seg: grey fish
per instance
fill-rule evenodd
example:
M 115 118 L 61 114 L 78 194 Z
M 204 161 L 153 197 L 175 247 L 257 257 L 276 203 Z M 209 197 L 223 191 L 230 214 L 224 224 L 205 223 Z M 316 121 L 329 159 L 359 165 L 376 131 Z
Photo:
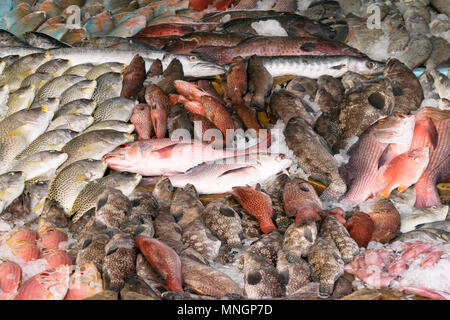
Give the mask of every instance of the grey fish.
M 428 228 L 422 228 L 415 230 L 410 231 L 406 233 L 402 233 L 393 240 L 397 241 L 418 240 L 428 242 L 434 242 L 436 241 L 446 243 L 450 242 L 450 232 L 443 229 L 441 229 L 426 227 Z
M 8 111 L 7 100 L 8 102 L 9 96 L 9 89 L 8 85 L 1 85 L 0 88 L 0 121 L 4 119 Z
M 176 222 L 172 214 L 168 211 L 164 211 L 159 213 L 159 214 L 154 221 L 155 233 L 155 238 L 163 242 L 168 245 L 178 253 L 183 249 L 182 236 L 182 230 L 180 226 Z
M 14 91 L 18 89 L 25 78 L 36 71 L 40 65 L 50 60 L 51 58 L 50 54 L 47 52 L 45 53 L 35 53 L 24 56 L 16 61 L 4 70 L 0 77 L 0 83 L 8 84 L 10 91 Z
M 1 190 L 0 195 L 0 212 L 9 206 L 13 201 L 15 199 L 21 195 L 24 189 L 25 183 L 25 177 L 22 171 L 11 171 L 0 175 L 0 186 Z
M 434 80 L 434 84 L 440 98 L 449 99 L 450 99 L 450 79 L 446 76 L 439 72 L 435 70 L 431 70 L 430 73 Z
M 331 295 L 333 291 L 335 282 L 344 274 L 344 263 L 341 258 L 339 251 L 334 242 L 331 238 L 318 238 L 308 253 L 308 261 L 311 267 L 312 274 L 311 274 L 313 281 L 320 282 L 319 291 L 320 296 L 326 297 Z
M 397 59 L 389 59 L 386 63 L 386 67 L 383 74 L 384 78 L 390 80 L 392 84 L 392 88 L 395 99 L 395 104 L 393 110 L 395 112 L 407 114 L 418 109 L 424 97 L 422 88 L 418 79 L 408 67 Z
M 47 129 L 47 131 L 59 130 L 63 129 L 70 130 L 77 132 L 82 132 L 94 122 L 94 118 L 88 115 L 78 114 L 66 114 L 58 117 L 54 118 Z
M 61 170 L 52 181 L 49 190 L 48 199 L 56 201 L 64 210 L 66 212 L 70 212 L 74 202 L 81 191 L 89 182 L 102 177 L 106 169 L 106 164 L 99 160 L 83 159 L 73 163 Z
M 65 90 L 61 95 L 60 100 L 60 105 L 64 105 L 78 99 L 91 99 L 92 96 L 96 87 L 96 80 L 83 80 L 78 82 Z
M 133 136 L 128 133 L 124 133 L 113 130 L 99 130 L 95 131 L 91 131 L 80 135 L 68 142 L 60 151 L 66 152 L 69 156 L 68 160 L 63 165 L 60 169 L 64 168 L 78 160 L 85 159 L 91 159 L 100 160 L 104 154 L 110 152 L 120 145 L 134 140 Z
M 359 247 L 357 243 L 350 236 L 347 230 L 344 226 L 334 215 L 330 215 L 326 216 L 320 225 L 319 236 L 323 238 L 328 238 L 332 239 L 335 243 L 339 251 L 341 256 L 344 263 L 349 263 L 353 261 L 355 257 L 359 254 Z
M 35 89 L 34 85 L 27 85 L 29 86 L 22 87 L 17 90 L 9 95 L 9 98 L 7 103 L 8 109 L 6 116 L 10 116 L 12 114 L 16 112 L 24 109 L 28 109 L 33 101 L 35 94 Z
M 62 75 L 64 71 L 68 69 L 70 65 L 70 61 L 66 59 L 60 59 L 53 59 L 41 65 L 36 71 L 37 72 L 48 73 L 52 75 L 53 77 L 57 77 Z
M 162 79 L 156 84 L 160 89 L 164 91 L 165 94 L 176 93 L 176 91 L 173 83 L 176 80 L 183 80 L 184 76 L 183 67 L 180 61 L 175 58 L 170 63 L 165 69 L 162 74 Z
M 15 46 L 20 47 L 28 46 L 27 43 L 17 37 L 13 34 L 6 30 L 2 29 L 0 31 L 0 45 L 4 46 L 15 47 Z
M 36 92 L 38 92 L 42 86 L 52 79 L 52 75 L 50 73 L 42 72 L 36 72 L 24 78 L 21 84 L 21 88 L 29 85 L 33 85 L 35 88 Z
M 124 281 L 126 277 L 136 272 L 135 262 L 136 264 L 137 249 L 133 239 L 127 234 L 115 234 L 105 246 L 105 252 L 106 254 L 104 259 L 102 268 L 104 280 L 107 289 L 117 291 L 124 285 Z
M 15 157 L 21 152 L 35 139 L 44 132 L 54 114 L 46 108 L 40 108 L 38 109 L 28 109 L 19 111 L 4 119 L 0 123 L 0 142 L 2 146 L 0 153 L 1 164 L 0 165 L 0 172 L 5 172 L 12 162 Z
M 401 212 L 401 225 L 400 232 L 405 233 L 413 230 L 419 225 L 429 225 L 432 223 L 437 222 L 437 224 L 445 220 L 448 214 L 449 208 L 448 206 L 430 206 L 432 207 L 420 208 L 422 209 L 415 208 L 408 212 Z
M 290 119 L 296 117 L 300 117 L 310 125 L 312 126 L 315 121 L 313 114 L 315 110 L 312 109 L 303 103 L 301 98 L 294 93 L 284 89 L 276 91 L 271 95 L 269 104 L 270 110 L 282 120 L 286 125 Z
M 115 120 L 105 120 L 103 121 L 95 122 L 83 131 L 83 133 L 100 130 L 114 130 L 120 132 L 128 133 L 132 133 L 135 129 L 134 125 L 123 121 Z
M 49 113 L 54 116 L 55 113 L 59 107 L 59 98 L 55 98 L 35 99 L 29 108 L 30 110 L 35 109 L 39 109 L 44 108 L 42 109 L 48 110 Z
M 74 114 L 91 115 L 94 111 L 97 105 L 96 101 L 88 99 L 80 98 L 82 99 L 77 99 L 72 101 L 65 104 L 64 105 L 61 101 L 60 104 L 61 106 L 55 114 L 54 118 L 61 117 L 59 116 L 70 114 Z M 82 80 L 80 83 L 83 82 Z
M 16 161 L 12 167 L 11 171 L 24 171 L 25 179 L 28 180 L 33 179 L 39 177 L 42 179 L 49 179 L 53 178 L 56 174 L 56 169 L 68 158 L 67 154 L 60 151 L 52 150 L 48 150 L 35 153 Z
M 163 177 L 158 180 L 153 190 L 152 194 L 158 203 L 161 209 L 169 209 L 171 205 L 172 197 L 173 199 L 174 190 L 175 190 L 170 181 L 170 179 Z
M 247 298 L 252 299 L 258 299 L 269 296 L 272 297 L 279 297 L 283 295 L 285 290 L 282 284 L 282 279 L 277 270 L 273 265 L 267 262 L 267 260 L 260 256 L 246 252 L 244 255 L 244 291 Z
M 63 92 L 74 84 L 83 80 L 83 77 L 78 76 L 74 75 L 63 75 L 52 79 L 42 86 L 37 94 L 35 99 L 42 99 L 56 97 L 60 97 Z
M 60 151 L 65 144 L 76 136 L 77 132 L 65 129 L 60 129 L 56 130 L 50 131 L 45 132 L 38 137 L 34 140 L 19 154 L 14 159 L 21 159 L 38 152 L 48 150 L 55 150 Z
M 282 247 L 282 243 L 283 239 L 279 232 L 275 231 L 268 234 L 265 234 L 258 240 L 252 243 L 248 249 L 244 252 L 247 253 L 263 257 L 269 264 L 275 265 L 277 260 L 278 252 Z M 244 262 L 241 257 L 239 261 L 237 263 L 245 263 L 245 255 L 242 255 Z
M 24 191 L 28 200 L 28 208 L 31 214 L 38 216 L 42 213 L 46 197 L 47 197 L 50 185 L 50 181 L 38 181 L 32 185 L 26 187 L 25 191 Z
M 30 46 L 43 49 L 64 48 L 70 47 L 69 45 L 62 42 L 44 33 L 30 31 L 23 34 L 22 36 L 24 39 Z
M 131 117 L 133 109 L 136 104 L 136 101 L 123 97 L 116 96 L 105 100 L 101 102 L 97 101 L 98 105 L 93 114 L 95 121 L 96 122 L 108 120 L 116 120 L 128 122 Z M 92 98 L 94 99 L 94 95 Z
M 199 198 L 194 186 L 190 184 L 186 184 L 183 188 L 176 189 L 172 199 L 170 208 L 170 212 L 177 220 L 178 225 L 183 229 L 191 222 L 197 219 L 201 219 L 202 211 L 205 209 Z
M 195 250 L 201 254 L 205 260 L 206 260 L 211 264 L 215 260 L 219 253 L 219 250 L 221 245 L 221 241 L 217 239 L 205 225 L 201 220 L 197 219 L 188 224 L 183 230 L 182 240 L 185 245 Z
M 19 55 L 15 54 L 14 55 L 10 55 L 4 56 L 1 58 L 1 62 L 2 60 L 5 64 L 4 67 L 3 71 L 4 70 L 9 66 L 19 59 L 20 57 Z
M 202 295 L 212 296 L 220 299 L 221 298 L 228 294 L 233 294 L 242 295 L 242 289 L 227 275 L 213 268 L 186 257 L 182 255 L 181 257 L 183 281 L 186 287 L 195 292 Z
M 72 74 L 86 77 L 86 74 L 95 66 L 91 63 L 85 63 L 83 64 L 78 64 L 70 67 L 62 74 Z
M 346 192 L 346 185 L 339 174 L 337 161 L 330 152 L 326 142 L 322 137 L 315 133 L 308 123 L 300 117 L 295 117 L 290 119 L 285 128 L 284 133 L 288 147 L 293 151 L 300 167 L 304 170 L 306 174 L 310 174 L 312 178 L 322 182 L 328 186 L 322 194 L 321 197 L 322 200 L 336 200 Z
M 93 262 L 99 270 L 102 270 L 103 263 L 105 256 L 105 248 L 110 239 L 110 237 L 106 234 L 98 233 L 100 234 L 91 234 L 84 238 L 79 239 L 80 245 L 80 249 L 77 254 L 76 259 L 76 265 L 82 265 L 89 262 Z
M 118 189 L 126 196 L 130 194 L 139 183 L 142 177 L 141 175 L 127 172 L 120 172 L 115 174 L 106 176 L 89 182 L 80 192 L 76 198 L 71 209 L 66 213 L 70 216 L 73 216 L 71 221 L 75 222 L 81 218 L 85 213 L 97 205 L 97 209 L 100 209 L 102 201 L 98 201 L 99 197 L 101 196 L 105 189 L 110 188 Z
M 202 218 L 205 223 L 214 234 L 222 240 L 226 241 L 230 247 L 241 247 L 241 237 L 243 237 L 243 231 L 240 218 L 236 211 L 226 205 L 225 200 L 220 198 L 212 201 L 206 206 L 202 213 Z
M 416 226 L 416 229 L 436 229 L 445 231 L 450 233 L 450 217 L 447 217 L 447 219 L 442 221 L 437 221 L 428 223 L 420 224 Z
M 287 229 L 284 235 L 282 247 L 285 257 L 289 263 L 296 263 L 302 260 L 301 257 L 306 257 L 311 247 L 314 243 L 317 237 L 317 227 L 314 221 L 312 221 L 302 225 L 291 224 Z
M 100 104 L 106 100 L 112 98 L 120 96 L 120 93 L 122 89 L 122 80 L 123 76 L 119 73 L 115 72 L 108 72 L 96 78 L 97 86 L 92 96 L 92 99 L 97 101 Z
M 315 79 L 323 75 L 329 75 L 335 77 L 340 77 L 346 72 L 351 71 L 367 75 L 372 75 L 382 73 L 384 68 L 384 63 L 379 62 L 366 58 L 347 56 L 301 56 L 297 57 L 287 56 L 282 56 L 280 57 L 260 57 L 263 65 L 271 75 L 273 77 L 288 75 L 302 76 Z
M 102 75 L 109 72 L 117 72 L 122 73 L 125 69 L 126 65 L 117 63 L 103 63 L 97 65 L 93 67 L 84 75 L 86 79 L 90 80 L 94 80 L 101 76 Z M 118 64 L 117 66 L 114 64 Z
M 310 268 L 308 264 L 305 260 L 301 259 L 294 263 L 288 261 L 286 255 L 282 249 L 278 253 L 277 263 L 276 267 L 285 285 L 286 289 L 286 295 L 290 295 L 311 281 L 311 273 Z

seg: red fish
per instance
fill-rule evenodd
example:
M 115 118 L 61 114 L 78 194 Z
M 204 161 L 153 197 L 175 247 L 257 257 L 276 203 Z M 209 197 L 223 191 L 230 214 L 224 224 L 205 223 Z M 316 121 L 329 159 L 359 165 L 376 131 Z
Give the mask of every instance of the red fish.
M 66 264 L 55 269 L 45 271 L 36 275 L 28 280 L 19 287 L 18 293 L 15 298 L 15 300 L 63 300 L 67 292 L 69 285 L 69 279 L 71 271 L 71 267 Z
M 199 11 L 202 11 L 208 8 L 209 4 L 210 5 L 215 1 L 213 0 L 189 0 L 189 8 Z
M 153 129 L 151 116 L 151 112 L 150 108 L 148 104 L 138 104 L 133 108 L 133 112 L 130 121 L 133 124 L 138 135 L 138 140 L 150 139 L 153 133 Z
M 257 136 L 261 127 L 257 118 L 255 109 L 251 108 L 246 105 L 242 103 L 239 104 L 233 104 L 232 107 L 236 112 L 242 120 L 247 129 L 251 129 L 255 130 Z
M 415 208 L 422 208 L 442 204 L 435 184 L 441 180 L 445 180 L 450 178 L 450 143 L 449 145 L 450 137 L 450 119 L 446 119 L 444 120 L 434 121 L 438 135 L 438 141 L 436 147 L 430 157 L 429 163 L 422 176 L 416 184 L 416 197 Z
M 171 291 L 184 292 L 182 285 L 182 267 L 180 259 L 176 252 L 171 248 L 162 242 L 156 239 L 141 235 L 136 238 L 136 244 L 137 246 L 145 257 L 156 270 L 166 279 L 168 287 Z
M 177 103 L 182 103 L 189 112 L 200 115 L 206 117 L 206 115 L 204 111 L 203 106 L 201 102 L 195 101 L 191 101 L 187 99 L 182 95 L 173 94 L 169 94 L 169 99 L 172 105 L 174 105 Z
M 341 208 L 338 207 L 325 211 L 319 213 L 321 216 L 322 221 L 327 215 L 332 215 L 336 217 L 339 221 L 340 222 L 344 225 L 346 224 L 345 213 L 345 211 Z
M 431 118 L 425 117 L 421 117 L 418 113 L 415 118 L 416 118 L 414 131 L 413 138 L 411 143 L 410 150 L 413 150 L 422 147 L 429 147 L 429 154 L 431 155 L 437 143 L 438 138 L 438 134 L 436 130 L 435 126 Z
M 233 58 L 231 63 L 227 71 L 226 76 L 226 86 L 224 87 L 227 95 L 231 100 L 233 104 L 243 104 L 243 96 L 247 90 L 247 72 L 246 68 L 245 61 L 242 57 L 238 56 Z
M 132 60 L 123 73 L 122 88 L 120 96 L 127 97 L 125 98 L 137 97 L 138 93 L 142 87 L 145 79 L 146 79 L 145 61 L 141 56 L 137 54 Z
M 66 295 L 64 300 L 81 300 L 87 298 L 96 294 L 103 290 L 102 278 L 95 265 L 93 262 L 88 262 L 82 266 L 71 275 L 70 280 L 69 287 Z
M 39 236 L 39 241 L 41 245 L 45 248 L 56 250 L 60 249 L 60 247 L 59 249 L 60 243 L 65 242 L 68 240 L 68 235 L 63 232 L 55 228 L 49 227 L 42 227 L 38 230 Z
M 47 262 L 44 270 L 54 269 L 62 265 L 69 265 L 69 266 L 73 265 L 73 262 L 71 257 L 65 251 L 61 250 L 47 249 L 43 249 L 42 254 L 42 258 L 44 258 Z
M 218 10 L 219 11 L 224 11 L 232 5 L 238 1 L 236 0 L 218 0 L 213 4 L 214 8 Z
M 269 195 L 265 193 L 256 190 L 249 186 L 244 187 L 232 187 L 232 195 L 248 213 L 255 217 L 259 221 L 260 228 L 263 233 L 269 233 L 277 229 L 272 220 L 274 212 L 272 205 L 272 201 Z
M 189 112 L 189 118 L 194 124 L 194 137 L 199 140 L 203 141 L 205 136 L 204 135 L 206 131 L 211 129 L 216 130 L 218 130 L 216 126 L 204 116 L 194 113 Z M 222 141 L 216 141 L 217 145 L 223 145 L 223 139 L 220 140 Z M 214 139 L 216 138 L 215 136 Z
M 171 106 L 170 100 L 164 92 L 157 85 L 151 84 L 146 88 L 145 95 L 145 99 L 147 103 L 151 109 L 151 115 L 152 123 L 155 134 L 157 138 L 163 138 L 166 136 L 167 128 L 167 124 L 168 112 Z
M 362 212 L 355 212 L 345 225 L 351 237 L 355 240 L 359 247 L 366 247 L 371 240 L 374 229 L 375 229 L 374 224 L 370 216 Z
M 206 95 L 207 96 L 211 95 L 210 94 L 198 86 L 193 83 L 182 80 L 175 80 L 174 83 L 175 88 L 179 94 L 183 95 L 187 100 L 193 101 L 202 102 L 202 97 Z
M 390 194 L 390 192 L 398 187 L 399 192 L 402 192 L 412 185 L 416 183 L 423 173 L 429 162 L 429 151 L 428 147 L 423 147 L 421 148 L 412 150 L 407 153 L 404 153 L 396 157 L 388 164 L 380 168 L 376 179 L 375 192 L 378 192 L 377 196 L 388 198 Z
M 16 295 L 17 291 L 22 279 L 22 271 L 19 265 L 10 261 L 6 261 L 0 264 L 0 300 L 11 300 Z
M 289 217 L 296 215 L 296 223 L 299 224 L 307 223 L 309 221 L 317 221 L 321 219 L 319 213 L 322 209 L 322 203 L 319 198 L 313 187 L 306 181 L 295 177 L 294 179 L 287 181 L 283 188 L 282 195 L 285 214 Z
M 231 116 L 223 105 L 216 99 L 210 96 L 204 95 L 202 98 L 202 103 L 206 116 L 222 133 L 228 146 L 229 142 L 230 143 L 236 128 L 233 120 Z M 226 130 L 232 130 L 231 133 Z
M 192 32 L 196 30 L 193 27 L 187 24 L 177 23 L 164 23 L 162 24 L 154 25 L 146 27 L 140 30 L 137 34 L 132 37 L 135 38 L 158 37 L 175 36 L 181 36 Z

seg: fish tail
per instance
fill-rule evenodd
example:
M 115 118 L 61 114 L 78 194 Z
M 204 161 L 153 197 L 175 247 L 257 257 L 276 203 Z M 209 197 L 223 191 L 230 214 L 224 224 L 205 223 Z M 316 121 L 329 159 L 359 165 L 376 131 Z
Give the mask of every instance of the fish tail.
M 168 288 L 172 291 L 183 293 L 184 293 L 184 291 L 179 281 L 178 281 L 174 279 L 172 281 L 168 281 Z
M 429 179 L 424 176 L 416 183 L 416 201 L 414 206 L 417 208 L 422 208 L 437 205 L 441 205 L 441 201 L 437 190 L 434 183 Z

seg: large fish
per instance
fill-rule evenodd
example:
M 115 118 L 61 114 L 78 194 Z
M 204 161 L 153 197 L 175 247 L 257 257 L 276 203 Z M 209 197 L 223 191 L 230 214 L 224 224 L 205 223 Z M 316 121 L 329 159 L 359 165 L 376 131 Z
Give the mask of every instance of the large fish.
M 338 164 L 336 160 L 330 152 L 328 147 L 324 139 L 316 133 L 306 121 L 299 117 L 293 117 L 288 122 L 284 131 L 287 145 L 294 153 L 296 159 L 300 167 L 313 178 L 324 183 L 328 186 L 320 197 L 324 200 L 336 200 L 346 192 L 346 185 L 339 173 L 338 168 Z
M 224 149 L 215 149 L 206 143 L 195 140 L 190 140 L 179 142 L 166 138 L 164 139 L 156 139 L 142 140 L 120 146 L 112 152 L 105 155 L 104 158 L 109 167 L 121 171 L 126 171 L 139 173 L 145 176 L 168 175 L 185 172 L 189 169 L 194 167 L 204 162 L 216 160 L 228 157 L 243 155 L 259 148 L 259 146 L 249 148 L 249 149 L 237 151 Z M 184 161 L 178 161 L 182 157 Z
M 257 37 L 248 39 L 243 41 L 236 46 L 232 47 L 218 47 L 208 46 L 198 48 L 192 52 L 199 54 L 202 59 L 221 64 L 229 64 L 235 56 L 239 56 L 246 58 L 253 55 L 262 56 L 278 56 L 321 55 L 319 56 L 341 55 L 361 57 L 363 54 L 357 50 L 350 47 L 342 43 L 318 38 L 304 37 L 272 37 Z
M 235 157 L 208 162 L 202 164 L 188 171 L 184 174 L 179 174 L 168 177 L 175 187 L 182 187 L 189 183 L 193 184 L 200 194 L 209 194 L 230 192 L 233 187 L 248 185 L 253 186 L 266 180 L 277 173 L 287 168 L 292 164 L 292 160 L 287 158 L 283 155 L 270 155 L 262 153 L 258 154 L 251 154 L 244 156 Z
M 448 214 L 449 210 L 449 206 L 438 205 L 440 206 L 433 206 L 420 209 L 413 209 L 408 212 L 401 212 L 401 225 L 400 232 L 405 233 L 411 231 L 418 227 L 420 228 L 429 227 L 433 227 L 441 222 L 444 222 Z
M 420 208 L 436 205 L 440 205 L 441 201 L 439 195 L 435 186 L 438 181 L 443 180 L 448 180 L 450 177 L 450 148 L 448 143 L 450 135 L 450 119 L 444 119 L 446 120 L 434 121 L 438 135 L 438 141 L 435 149 L 431 155 L 429 163 L 422 176 L 416 184 L 416 200 L 415 207 Z
M 346 173 L 346 180 L 349 185 L 349 188 L 345 196 L 340 200 L 352 204 L 356 204 L 364 201 L 371 196 L 378 169 L 383 165 L 388 156 L 385 150 L 389 150 L 388 145 L 390 145 L 404 142 L 405 138 L 410 139 L 414 128 L 414 116 L 394 115 L 393 116 L 385 118 L 379 120 L 366 130 L 356 143 L 350 148 L 348 153 L 350 157 L 349 162 L 345 165 Z

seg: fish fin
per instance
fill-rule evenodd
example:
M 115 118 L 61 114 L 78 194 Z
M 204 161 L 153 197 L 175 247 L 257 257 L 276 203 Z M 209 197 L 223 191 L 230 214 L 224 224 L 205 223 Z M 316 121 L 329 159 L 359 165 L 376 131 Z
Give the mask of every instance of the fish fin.
M 331 67 L 331 69 L 340 70 L 346 66 L 345 64 L 341 64 L 339 65 L 338 65 Z
M 382 167 L 386 162 L 389 156 L 390 149 L 389 151 L 389 149 L 390 143 L 385 149 L 379 159 L 378 164 L 378 169 Z
M 73 180 L 73 182 L 81 182 L 90 180 L 86 177 L 87 176 L 82 175 L 75 177 Z
M 87 248 L 92 242 L 92 238 L 89 238 L 85 240 L 84 241 L 82 245 L 81 250 Z
M 225 176 L 229 174 L 238 173 L 236 172 L 241 172 L 241 171 L 243 172 L 249 168 L 254 167 L 252 166 L 243 166 L 245 167 L 241 167 L 233 169 L 226 171 L 217 177 L 219 178 Z
M 430 140 L 432 144 L 434 149 L 436 148 L 438 141 L 438 133 L 433 121 L 430 120 L 430 130 L 429 134 Z
M 387 198 L 389 197 L 391 189 L 390 187 L 392 186 L 388 185 L 384 188 L 384 189 L 377 194 L 378 197 Z
M 168 158 L 170 157 L 173 150 L 176 145 L 178 145 L 179 144 L 175 142 L 174 144 L 164 147 L 160 149 L 153 151 L 153 153 L 158 154 L 160 158 L 165 159 L 163 158 Z
M 305 42 L 307 43 L 302 44 L 300 48 L 303 51 L 307 52 L 311 52 L 315 50 L 316 48 L 315 44 L 310 42 Z
M 111 255 L 112 254 L 118 250 L 120 248 L 116 245 L 109 249 L 105 256 Z
M 16 128 L 10 131 L 6 134 L 7 137 L 14 136 L 25 136 L 26 134 L 26 133 L 23 129 L 22 127 L 18 127 L 20 128 Z
M 405 190 L 409 188 L 409 186 L 400 186 L 399 185 L 398 190 L 400 193 L 405 191 Z
M 229 217 L 235 217 L 235 211 L 231 208 L 223 206 L 219 208 L 219 212 L 224 216 Z

